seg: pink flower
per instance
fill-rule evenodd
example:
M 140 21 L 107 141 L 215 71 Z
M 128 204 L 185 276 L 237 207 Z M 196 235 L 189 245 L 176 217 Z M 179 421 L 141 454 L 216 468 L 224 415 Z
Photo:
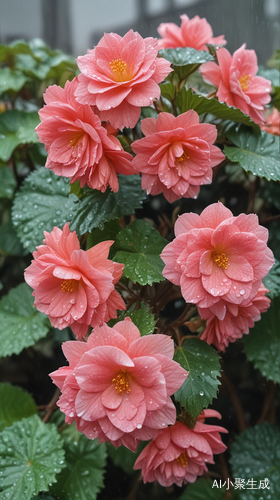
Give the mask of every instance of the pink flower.
M 186 14 L 180 15 L 181 21 L 181 27 L 179 27 L 173 23 L 161 23 L 157 30 L 162 38 L 158 41 L 159 45 L 159 49 L 185 47 L 190 47 L 199 50 L 208 50 L 206 44 L 224 45 L 226 42 L 224 39 L 224 35 L 217 37 L 213 37 L 213 32 L 211 27 L 205 18 L 201 19 L 198 15 L 191 19 Z
M 132 162 L 133 167 L 142 173 L 142 188 L 152 195 L 163 193 L 166 199 L 171 203 L 182 197 L 189 198 L 197 198 L 201 185 L 212 183 L 212 168 L 221 162 L 224 158 L 223 153 L 213 143 L 218 135 L 215 125 L 199 123 L 199 116 L 194 110 L 190 110 L 176 117 L 171 114 L 164 112 L 159 114 L 158 118 L 147 118 L 141 121 L 141 127 L 145 137 L 132 143 L 132 148 L 136 155 Z
M 238 305 L 250 300 L 255 296 L 261 285 L 262 280 L 274 263 L 273 254 L 267 246 L 268 230 L 259 225 L 257 216 L 253 214 L 241 214 L 235 218 L 230 211 L 219 202 L 208 206 L 203 210 L 200 216 L 194 213 L 184 214 L 175 222 L 175 239 L 164 248 L 161 256 L 166 265 L 162 275 L 175 284 L 181 286 L 182 294 L 186 301 L 197 304 L 202 308 L 208 308 L 218 303 L 220 308 L 221 300 Z
M 219 302 L 208 309 L 198 307 L 198 311 L 202 318 L 207 320 L 206 327 L 201 338 L 209 344 L 215 345 L 219 351 L 224 351 L 230 342 L 234 342 L 245 334 L 249 334 L 249 328 L 253 328 L 255 322 L 261 319 L 260 313 L 266 312 L 270 305 L 270 299 L 264 295 L 268 291 L 262 284 L 257 293 L 252 299 L 248 299 L 239 305 L 226 302 L 222 299 Z
M 162 58 L 157 58 L 158 50 L 158 43 L 156 39 L 152 38 L 143 39 L 138 33 L 130 30 L 123 38 L 114 33 L 104 34 L 97 46 L 86 55 L 78 57 L 77 62 L 81 73 L 76 94 L 78 101 L 84 104 L 96 105 L 100 112 L 101 120 L 109 120 L 113 127 L 121 129 L 125 127 L 134 128 L 140 116 L 141 106 L 148 106 L 160 96 L 160 89 L 158 85 L 171 71 L 169 62 Z
M 41 122 L 36 129 L 39 138 L 44 144 L 48 153 L 46 167 L 52 170 L 58 175 L 72 178 L 71 183 L 80 179 L 82 188 L 87 183 L 91 188 L 100 190 L 104 192 L 109 185 L 114 192 L 118 191 L 118 183 L 117 174 L 130 175 L 136 173 L 131 165 L 132 156 L 123 150 L 121 145 L 117 138 L 108 134 L 106 130 L 102 125 L 99 117 L 94 113 L 89 105 L 81 105 L 75 99 L 74 94 L 79 82 L 75 79 L 71 82 L 66 82 L 65 89 L 55 85 L 48 88 L 44 95 L 46 105 L 39 112 Z
M 255 76 L 258 70 L 257 59 L 256 54 L 254 50 L 245 50 L 246 44 L 244 44 L 232 55 L 224 48 L 217 49 L 217 55 L 219 66 L 213 62 L 206 63 L 201 66 L 200 70 L 205 81 L 212 84 L 218 88 L 217 94 L 219 102 L 224 102 L 229 106 L 234 106 L 250 116 L 252 120 L 259 124 L 265 121 L 263 116 L 264 106 L 270 102 L 271 82 L 263 77 Z
M 93 330 L 86 343 L 74 341 L 64 343 L 63 351 L 70 363 L 69 367 L 64 367 L 51 374 L 53 381 L 62 390 L 62 395 L 58 403 L 61 409 L 66 415 L 66 422 L 71 423 L 76 420 L 77 429 L 91 439 L 98 438 L 99 442 L 110 441 L 117 447 L 122 444 L 135 452 L 140 440 L 148 440 L 155 437 L 160 429 L 176 421 L 176 409 L 170 397 L 184 382 L 187 373 L 179 364 L 172 360 L 174 352 L 174 345 L 172 339 L 162 334 L 149 335 L 141 337 L 138 329 L 128 317 L 117 324 L 111 329 L 106 324 Z
M 271 134 L 278 136 L 280 135 L 280 114 L 277 108 L 273 108 L 273 109 L 272 113 L 267 116 L 266 119 L 265 124 L 261 126 L 261 129 Z
M 148 444 L 137 459 L 133 469 L 142 469 L 144 483 L 157 480 L 161 485 L 166 487 L 176 483 L 179 487 L 188 482 L 193 483 L 197 477 L 203 474 L 207 469 L 206 462 L 213 464 L 213 454 L 218 454 L 224 452 L 227 447 L 221 442 L 220 432 L 228 432 L 223 427 L 204 424 L 205 418 L 214 417 L 221 418 L 220 414 L 213 410 L 204 410 L 198 418 L 194 428 L 190 429 L 182 422 L 177 421 L 174 425 L 160 431 L 156 439 Z
M 98 244 L 86 251 L 80 249 L 79 241 L 75 232 L 70 232 L 68 222 L 62 230 L 55 226 L 51 233 L 44 232 L 45 238 L 42 245 L 33 253 L 34 259 L 31 264 L 25 271 L 25 280 L 34 290 L 33 294 L 35 298 L 34 305 L 40 311 L 48 315 L 53 326 L 60 329 L 70 326 L 78 339 L 82 339 L 87 333 L 89 326 L 96 326 L 117 317 L 117 309 L 122 310 L 126 309 L 124 301 L 114 288 L 121 276 L 124 265 L 115 263 L 107 258 L 112 241 L 105 241 Z

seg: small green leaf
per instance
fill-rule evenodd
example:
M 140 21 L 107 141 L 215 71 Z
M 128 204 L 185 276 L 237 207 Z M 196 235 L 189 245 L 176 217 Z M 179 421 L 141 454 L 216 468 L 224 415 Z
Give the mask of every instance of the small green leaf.
M 269 292 L 268 296 L 272 299 L 279 296 L 280 294 L 280 262 L 277 260 L 275 260 L 275 263 L 267 275 L 263 280 L 263 283 L 265 287 L 269 290 Z
M 16 147 L 21 144 L 32 143 L 40 142 L 35 131 L 35 127 L 39 124 L 39 117 L 37 112 L 32 112 L 28 113 L 21 111 L 13 110 L 9 110 L 4 113 L 0 114 L 0 158 L 4 161 L 8 161 Z
M 214 479 L 212 481 L 203 479 L 195 480 L 195 483 L 188 485 L 185 489 L 183 493 L 177 500 L 226 500 L 226 488 L 220 488 L 215 486 Z M 220 484 L 219 479 L 218 481 L 218 487 Z
M 28 77 L 23 74 L 22 73 L 22 72 L 17 70 L 13 70 L 7 67 L 3 67 L 5 68 L 1 68 L 0 79 L 0 94 L 2 94 L 10 90 L 17 92 L 22 88 L 29 79 Z
M 141 208 L 142 202 L 146 199 L 146 195 L 141 186 L 141 181 L 140 177 L 135 175 L 127 176 L 119 175 L 119 189 L 117 193 L 113 193 L 109 188 L 103 193 L 88 188 L 85 192 L 84 198 L 79 201 L 75 208 L 70 224 L 70 229 L 75 231 L 80 235 L 92 230 L 97 227 L 102 228 L 104 223 L 110 220 L 134 213 L 136 208 Z
M 48 490 L 49 484 L 53 482 L 57 473 L 60 472 L 64 464 L 64 450 L 62 449 L 63 443 L 61 438 L 54 424 L 44 424 L 36 414 L 32 416 L 13 423 L 12 427 L 6 427 L 0 434 L 0 490 L 2 489 L 1 497 L 7 500 L 28 500 L 39 492 Z
M 0 431 L 9 426 L 14 422 L 30 416 L 37 413 L 37 408 L 35 402 L 31 396 L 27 392 L 20 388 L 7 383 L 0 383 L 0 399 L 1 403 L 0 408 Z
M 179 108 L 181 113 L 183 113 L 191 109 L 195 110 L 199 115 L 206 113 L 210 113 L 219 118 L 249 125 L 254 128 L 258 131 L 259 127 L 253 122 L 249 116 L 244 114 L 241 110 L 230 106 L 213 98 L 209 98 L 199 95 L 195 94 L 191 89 L 186 90 L 185 86 L 176 96 L 176 103 Z
M 118 315 L 118 319 L 111 319 L 108 326 L 112 327 L 118 322 L 124 320 L 125 317 L 130 317 L 135 325 L 136 325 L 140 332 L 141 336 L 145 335 L 149 335 L 153 333 L 155 329 L 156 322 L 155 317 L 148 305 L 142 301 L 141 304 L 141 308 L 135 311 L 135 302 L 127 311 L 120 311 Z
M 280 332 L 279 328 L 280 318 L 280 295 L 273 299 L 269 310 L 261 315 L 261 320 L 256 322 L 254 328 L 251 329 L 249 335 L 244 336 L 244 345 L 246 354 L 249 360 L 253 362 L 255 367 L 259 369 L 264 377 L 275 382 L 280 383 Z
M 111 240 L 115 241 L 118 233 L 119 233 L 122 228 L 118 219 L 114 219 L 105 223 L 103 229 L 96 228 L 88 235 L 87 242 L 87 249 L 88 249 L 97 244 L 104 241 Z
M 0 165 L 0 198 L 5 198 L 12 199 L 17 184 L 16 180 L 12 171 L 8 166 L 4 165 Z
M 167 242 L 149 223 L 143 220 L 134 220 L 128 227 L 121 230 L 118 234 L 116 240 L 117 247 L 122 249 L 115 254 L 114 259 L 117 262 L 124 263 L 125 267 L 122 274 L 133 282 L 143 285 L 147 284 L 151 285 L 155 282 L 163 281 L 162 271 L 164 266 L 163 262 L 159 256 Z
M 12 220 L 18 236 L 26 249 L 33 252 L 37 246 L 41 244 L 44 237 L 43 231 L 51 232 L 54 226 L 61 228 L 70 220 L 76 208 L 77 197 L 73 194 L 68 196 L 69 190 L 69 180 L 62 177 L 58 177 L 51 171 L 43 167 L 38 170 L 31 173 L 26 179 L 15 198 L 12 213 Z
M 1 326 L 0 335 L 0 357 L 8 356 L 19 353 L 25 348 L 34 344 L 48 333 L 50 327 L 48 318 L 33 307 L 34 300 L 32 296 L 32 290 L 27 284 L 23 283 L 12 289 L 9 293 L 0 300 L 0 322 Z
M 10 221 L 0 227 L 0 251 L 6 255 L 15 256 L 22 256 L 28 254 L 28 250 L 24 249 L 24 248 L 16 233 L 11 221 Z
M 163 82 L 160 86 L 161 92 L 161 96 L 171 101 L 174 99 L 176 90 L 174 85 L 170 82 Z
M 280 167 L 279 144 L 279 137 L 274 136 L 266 132 L 262 131 L 260 135 L 256 134 L 249 128 L 241 126 L 237 128 L 233 127 L 227 131 L 226 136 L 238 147 L 231 147 L 225 146 L 223 153 L 233 162 L 238 162 L 243 169 L 252 173 L 260 177 L 264 177 L 268 180 L 280 181 Z
M 195 338 L 186 339 L 181 347 L 175 351 L 174 360 L 180 364 L 189 374 L 181 387 L 175 394 L 175 399 L 195 418 L 201 413 L 203 409 L 208 407 L 216 396 L 218 391 L 220 371 L 219 357 L 215 350 L 205 342 Z
M 241 500 L 259 500 L 276 499 L 280 498 L 280 432 L 278 428 L 266 423 L 248 429 L 241 433 L 233 444 L 231 457 L 232 471 L 234 478 L 241 478 L 245 479 L 245 489 L 240 489 L 239 492 Z M 255 485 L 258 489 L 249 489 L 247 485 L 247 481 L 252 479 L 256 481 Z M 259 488 L 260 484 L 266 477 L 269 482 L 268 484 L 269 488 Z
M 77 433 L 77 437 L 75 441 L 65 440 L 65 453 L 66 467 L 57 477 L 57 483 L 51 488 L 51 492 L 60 500 L 95 500 L 99 491 L 103 486 L 103 481 L 104 469 L 106 465 L 106 446 L 104 443 L 100 445 L 97 440 L 89 440 L 86 436 Z

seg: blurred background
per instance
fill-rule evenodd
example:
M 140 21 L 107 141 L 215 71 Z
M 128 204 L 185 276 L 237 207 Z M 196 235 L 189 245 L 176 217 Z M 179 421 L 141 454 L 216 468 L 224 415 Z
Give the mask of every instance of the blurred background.
M 257 53 L 259 64 L 264 64 L 273 52 L 280 47 L 280 0 L 20 0 L 0 0 L 0 40 L 2 44 L 7 44 L 17 39 L 23 39 L 27 41 L 33 38 L 41 38 L 54 49 L 58 48 L 69 54 L 76 56 L 84 54 L 90 48 L 97 44 L 104 32 L 109 32 L 113 31 L 123 35 L 130 29 L 137 31 L 144 37 L 150 36 L 158 37 L 157 28 L 161 22 L 174 22 L 180 26 L 180 15 L 185 13 L 191 18 L 197 15 L 206 18 L 213 28 L 214 36 L 224 34 L 227 41 L 227 48 L 231 53 L 245 42 L 248 49 L 255 49 Z

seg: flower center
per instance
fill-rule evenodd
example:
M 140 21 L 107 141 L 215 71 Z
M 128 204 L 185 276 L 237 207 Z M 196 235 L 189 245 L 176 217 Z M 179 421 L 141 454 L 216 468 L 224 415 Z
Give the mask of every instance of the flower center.
M 61 284 L 61 288 L 62 292 L 73 292 L 75 290 L 77 283 L 77 281 L 73 279 L 69 279 L 71 280 L 64 280 Z
M 127 377 L 126 373 L 122 372 L 112 379 L 112 383 L 116 384 L 115 385 L 115 389 L 118 394 L 120 394 L 125 391 L 126 392 L 128 393 L 132 391 L 131 390 L 129 387 L 128 377 Z
M 175 157 L 175 160 L 180 163 L 184 162 L 185 160 L 189 159 L 189 157 L 185 152 L 179 157 Z
M 176 459 L 176 460 L 180 466 L 186 467 L 188 464 L 188 458 L 186 454 L 186 451 L 185 451 L 179 455 Z
M 78 145 L 82 139 L 84 134 L 84 132 L 75 132 L 77 133 L 73 134 L 72 138 L 69 142 L 69 144 L 68 146 L 73 148 L 78 146 Z
M 240 76 L 239 80 L 241 87 L 241 88 L 243 91 L 247 91 L 249 87 L 251 77 L 249 76 L 251 75 L 245 75 L 241 77 Z
M 116 59 L 118 60 L 112 60 L 109 64 L 111 69 L 114 73 L 118 72 L 123 73 L 125 70 L 127 66 L 127 64 L 123 61 L 120 59 Z
M 227 269 L 229 265 L 229 259 L 224 252 L 220 253 L 213 253 L 212 255 L 214 260 L 218 266 L 224 268 L 222 269 Z

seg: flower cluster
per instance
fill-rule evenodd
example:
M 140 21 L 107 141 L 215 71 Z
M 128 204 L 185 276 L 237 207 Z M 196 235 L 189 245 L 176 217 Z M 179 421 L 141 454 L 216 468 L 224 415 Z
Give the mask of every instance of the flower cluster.
M 243 328 L 242 321 L 236 322 L 235 317 L 242 311 L 242 318 L 251 313 L 251 318 L 258 318 L 260 312 L 267 309 L 269 301 L 264 298 L 260 305 L 256 297 L 258 293 L 262 296 L 260 289 L 262 285 L 262 280 L 274 263 L 273 254 L 267 246 L 268 231 L 258 224 L 257 216 L 252 214 L 248 215 L 242 214 L 236 217 L 221 203 L 211 205 L 204 209 L 200 216 L 194 213 L 184 214 L 175 223 L 175 239 L 164 248 L 161 256 L 166 265 L 163 271 L 163 275 L 172 282 L 181 286 L 182 294 L 186 301 L 198 305 L 202 317 L 209 319 L 212 324 L 207 328 L 207 332 L 211 332 L 211 336 L 206 338 L 207 342 L 212 342 L 215 334 L 214 344 L 222 351 L 228 343 L 240 337 L 240 333 Z M 220 322 L 226 318 L 231 327 L 231 331 L 224 327 L 222 336 Z M 247 334 L 250 321 L 243 321 Z M 214 322 L 213 315 L 217 318 Z

